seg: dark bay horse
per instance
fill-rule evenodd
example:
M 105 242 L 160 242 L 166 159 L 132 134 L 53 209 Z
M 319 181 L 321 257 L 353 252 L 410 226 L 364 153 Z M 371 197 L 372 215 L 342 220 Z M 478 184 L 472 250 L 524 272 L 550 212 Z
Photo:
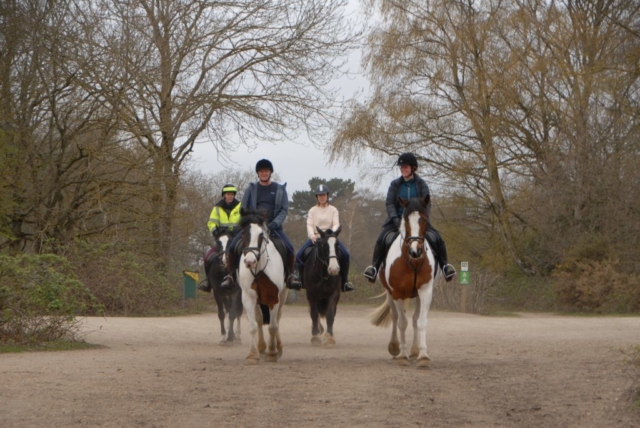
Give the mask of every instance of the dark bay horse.
M 246 360 L 246 364 L 258 364 L 261 357 L 270 362 L 277 362 L 283 352 L 283 348 L 279 330 L 279 323 L 283 307 L 287 298 L 288 290 L 285 286 L 285 265 L 284 246 L 276 246 L 276 241 L 270 237 L 263 214 L 257 211 L 247 211 L 241 208 L 241 220 L 242 240 L 238 245 L 242 252 L 239 263 L 237 275 L 238 282 L 242 291 L 242 301 L 246 310 L 251 338 L 250 350 Z M 265 343 L 263 324 L 268 324 L 269 339 Z
M 223 289 L 220 285 L 227 273 L 226 266 L 226 250 L 228 245 L 235 234 L 227 228 L 218 228 L 214 229 L 215 247 L 217 251 L 213 258 L 206 262 L 206 267 L 207 279 L 213 291 L 213 295 L 217 306 L 221 330 L 221 345 L 231 346 L 235 343 L 241 343 L 240 335 L 241 331 L 240 323 L 243 311 L 243 307 L 240 287 L 236 284 L 232 287 Z M 237 328 L 234 332 L 234 322 L 236 323 Z
M 427 209 L 430 196 L 423 199 L 415 198 L 408 200 L 400 198 L 400 203 L 404 208 L 402 219 L 399 229 L 400 233 L 391 245 L 379 274 L 379 279 L 386 291 L 386 300 L 372 316 L 372 323 L 377 326 L 386 327 L 392 321 L 392 333 L 388 348 L 389 352 L 402 365 L 409 364 L 410 357 L 416 357 L 418 367 L 429 367 L 430 359 L 427 353 L 427 316 L 432 299 L 435 275 L 437 268 L 433 252 L 425 238 L 428 218 Z M 416 307 L 412 318 L 414 334 L 412 347 L 409 351 L 406 343 L 405 332 L 408 324 L 405 310 L 410 299 L 416 299 Z M 400 338 L 398 341 L 398 330 Z
M 312 345 L 329 347 L 335 345 L 335 340 L 333 334 L 333 326 L 340 295 L 341 278 L 340 273 L 340 255 L 338 239 L 341 227 L 334 231 L 330 230 L 323 231 L 316 227 L 320 236 L 312 247 L 310 252 L 304 264 L 302 275 L 302 281 L 305 287 L 307 299 L 310 309 L 310 314 L 312 321 L 312 336 L 311 341 Z M 324 329 L 319 317 L 325 317 L 327 326 L 326 333 L 322 336 Z

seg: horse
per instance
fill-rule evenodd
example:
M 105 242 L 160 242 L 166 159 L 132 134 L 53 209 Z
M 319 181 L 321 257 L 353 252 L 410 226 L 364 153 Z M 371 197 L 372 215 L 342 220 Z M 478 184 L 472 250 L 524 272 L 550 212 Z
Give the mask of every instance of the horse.
M 404 209 L 398 235 L 391 244 L 379 274 L 379 279 L 386 291 L 386 301 L 372 314 L 372 325 L 386 328 L 392 321 L 392 334 L 387 350 L 401 366 L 410 364 L 410 358 L 416 358 L 418 367 L 429 367 L 430 361 L 427 351 L 427 317 L 433 294 L 433 289 L 437 266 L 433 252 L 425 238 L 428 219 L 427 207 L 431 196 L 422 199 L 418 198 L 407 199 L 399 198 L 399 203 Z M 405 338 L 405 332 L 408 324 L 406 314 L 409 300 L 417 298 L 413 319 L 414 334 L 412 348 L 408 350 Z M 398 341 L 398 329 L 400 338 Z
M 339 251 L 338 236 L 342 227 L 339 226 L 335 231 L 329 230 L 323 231 L 316 227 L 320 236 L 312 247 L 305 261 L 302 276 L 310 309 L 310 314 L 312 321 L 312 335 L 311 342 L 313 346 L 321 346 L 330 347 L 335 345 L 335 340 L 333 334 L 333 326 L 340 295 L 341 280 L 339 259 L 341 255 Z M 326 333 L 322 324 L 318 318 L 325 317 L 327 326 Z
M 267 229 L 265 215 L 259 211 L 245 210 L 241 207 L 241 219 L 240 223 L 242 238 L 238 245 L 242 249 L 238 266 L 237 277 L 242 293 L 242 302 L 246 310 L 251 338 L 250 350 L 246 358 L 246 363 L 251 365 L 259 363 L 261 356 L 268 362 L 277 362 L 282 355 L 283 348 L 279 330 L 279 323 L 284 305 L 289 291 L 285 286 L 285 269 L 286 251 L 282 242 L 271 238 Z M 266 344 L 262 328 L 264 324 L 268 325 L 269 338 Z
M 226 250 L 231 240 L 237 231 L 232 231 L 227 228 L 217 227 L 214 231 L 214 237 L 216 240 L 215 248 L 217 251 L 213 257 L 206 262 L 206 267 L 207 279 L 213 291 L 213 295 L 218 309 L 218 317 L 220 321 L 221 335 L 220 345 L 225 346 L 230 346 L 241 343 L 241 318 L 243 311 L 243 307 L 241 294 L 241 290 L 236 283 L 233 287 L 225 288 L 220 286 L 227 272 L 226 268 L 227 260 Z M 237 336 L 234 330 L 234 322 L 236 322 L 237 328 Z M 227 321 L 228 329 L 228 333 L 225 327 L 225 321 Z

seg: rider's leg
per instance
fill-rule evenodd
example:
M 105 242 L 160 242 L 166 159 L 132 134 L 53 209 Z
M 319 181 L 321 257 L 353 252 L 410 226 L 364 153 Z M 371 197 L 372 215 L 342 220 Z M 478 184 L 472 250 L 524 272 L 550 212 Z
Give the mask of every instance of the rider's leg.
M 309 238 L 300 248 L 296 254 L 296 264 L 299 275 L 300 280 L 302 283 L 304 279 L 304 253 L 306 249 L 313 245 L 313 243 Z M 305 288 L 303 282 L 301 287 L 301 288 Z
M 439 231 L 438 231 L 428 222 L 426 237 L 432 249 L 434 249 L 436 259 L 441 267 L 446 281 L 450 282 L 453 278 L 456 272 L 455 268 L 450 264 L 448 262 L 447 252 L 445 243 Z
M 340 264 L 341 282 L 341 290 L 344 292 L 355 291 L 355 286 L 348 280 L 350 261 L 350 255 L 346 248 L 342 242 L 338 241 L 340 249 L 342 256 Z
M 226 252 L 227 258 L 227 269 L 228 275 L 224 279 L 220 285 L 222 288 L 231 287 L 236 283 L 235 277 L 238 263 L 237 246 L 241 238 L 241 234 L 239 233 L 234 236 L 234 237 L 230 244 L 229 244 Z
M 288 274 L 286 282 L 286 286 L 291 289 L 298 290 L 302 289 L 302 285 L 300 281 L 297 276 L 296 263 L 296 259 L 294 250 L 292 245 L 289 239 L 282 229 L 278 229 L 273 232 L 276 232 L 283 242 L 287 250 L 287 262 L 286 266 Z
M 372 261 L 372 265 L 366 268 L 363 274 L 371 283 L 375 283 L 375 280 L 379 269 L 384 257 L 385 252 L 384 239 L 387 233 L 393 230 L 397 229 L 393 223 L 391 223 L 383 228 L 377 239 L 374 249 Z

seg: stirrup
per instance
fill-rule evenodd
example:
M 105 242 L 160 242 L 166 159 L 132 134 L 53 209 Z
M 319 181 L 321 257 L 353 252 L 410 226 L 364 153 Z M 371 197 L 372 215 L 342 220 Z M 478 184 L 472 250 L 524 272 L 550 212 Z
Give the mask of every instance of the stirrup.
M 367 267 L 363 273 L 363 274 L 371 283 L 375 283 L 375 280 L 378 272 L 375 266 L 370 266 L 368 267 Z
M 455 276 L 456 272 L 455 268 L 450 264 L 447 264 L 442 268 L 444 276 L 446 282 L 450 282 L 453 278 Z
M 355 290 L 355 286 L 350 282 L 348 281 L 344 283 L 341 288 L 341 291 L 346 292 L 350 292 Z
M 297 290 L 301 290 L 302 288 L 302 284 L 297 278 L 295 274 L 290 274 L 286 281 L 286 286 L 288 289 Z
M 209 280 L 203 280 L 198 284 L 197 289 L 204 292 L 209 293 L 212 291 L 212 288 L 208 281 Z
M 228 274 L 221 283 L 220 286 L 222 288 L 230 288 L 234 285 L 235 281 L 232 274 Z

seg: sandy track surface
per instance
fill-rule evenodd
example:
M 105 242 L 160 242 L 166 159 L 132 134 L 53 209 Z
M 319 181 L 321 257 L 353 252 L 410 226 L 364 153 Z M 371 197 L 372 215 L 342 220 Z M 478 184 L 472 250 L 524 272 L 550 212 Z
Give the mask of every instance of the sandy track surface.
M 62 352 L 0 354 L 0 427 L 13 427 L 339 427 L 427 426 L 432 427 L 640 427 L 640 410 L 632 408 L 628 400 L 629 390 L 639 382 L 624 363 L 621 350 L 640 343 L 640 317 L 569 317 L 539 314 L 516 317 L 489 317 L 433 311 L 429 314 L 428 343 L 432 364 L 429 369 L 398 366 L 387 352 L 390 330 L 373 327 L 366 318 L 373 308 L 361 306 L 339 306 L 335 329 L 336 346 L 329 349 L 310 346 L 311 323 L 306 306 L 284 307 L 281 330 L 285 351 L 279 363 L 261 363 L 257 366 L 245 366 L 249 338 L 243 318 L 242 344 L 234 347 L 219 346 L 219 327 L 216 314 L 168 318 L 88 318 L 84 324 L 87 342 L 106 346 L 102 349 Z

